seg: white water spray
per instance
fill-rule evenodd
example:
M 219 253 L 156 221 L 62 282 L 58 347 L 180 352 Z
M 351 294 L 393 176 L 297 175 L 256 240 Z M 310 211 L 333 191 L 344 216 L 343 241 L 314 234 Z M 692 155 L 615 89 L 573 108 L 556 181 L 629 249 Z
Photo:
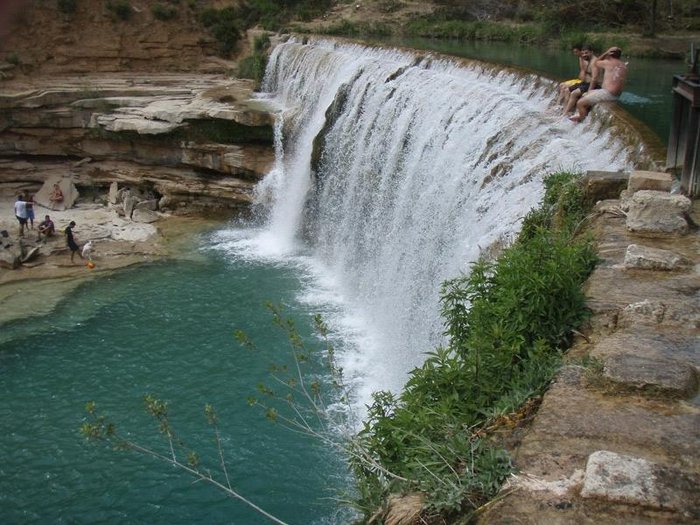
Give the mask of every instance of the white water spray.
M 265 183 L 273 198 L 265 238 L 283 253 L 293 254 L 301 245 L 331 280 L 346 312 L 355 312 L 354 331 L 365 338 L 356 351 L 345 354 L 343 368 L 362 379 L 358 393 L 359 403 L 368 403 L 370 392 L 380 389 L 400 390 L 410 370 L 424 360 L 423 354 L 441 342 L 442 324 L 439 314 L 440 283 L 467 271 L 482 249 L 513 236 L 522 218 L 542 198 L 542 177 L 556 170 L 628 169 L 632 152 L 604 130 L 568 122 L 549 110 L 554 93 L 551 84 L 533 75 L 496 70 L 477 63 L 465 66 L 404 52 L 320 41 L 304 44 L 292 41 L 278 46 L 271 56 L 264 88 L 283 109 L 277 166 Z

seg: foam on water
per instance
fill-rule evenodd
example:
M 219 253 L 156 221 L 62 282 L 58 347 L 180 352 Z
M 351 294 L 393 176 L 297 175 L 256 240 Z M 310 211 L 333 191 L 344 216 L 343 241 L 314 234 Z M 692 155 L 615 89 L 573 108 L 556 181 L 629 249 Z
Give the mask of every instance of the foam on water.
M 226 247 L 231 253 L 299 266 L 306 287 L 303 300 L 322 311 L 345 343 L 340 362 L 356 388 L 359 407 L 370 401 L 370 392 L 380 389 L 400 390 L 410 370 L 422 362 L 424 354 L 442 341 L 442 324 L 439 314 L 440 283 L 466 271 L 484 248 L 509 239 L 518 231 L 523 216 L 541 199 L 543 176 L 557 170 L 630 169 L 634 153 L 607 130 L 592 126 L 576 126 L 554 112 L 552 84 L 533 75 L 497 70 L 477 63 L 458 65 L 446 60 L 399 51 L 317 41 L 306 44 L 292 41 L 278 46 L 271 55 L 264 85 L 268 97 L 281 108 L 276 129 L 277 162 L 258 190 L 259 201 L 265 210 L 265 227 L 232 240 Z

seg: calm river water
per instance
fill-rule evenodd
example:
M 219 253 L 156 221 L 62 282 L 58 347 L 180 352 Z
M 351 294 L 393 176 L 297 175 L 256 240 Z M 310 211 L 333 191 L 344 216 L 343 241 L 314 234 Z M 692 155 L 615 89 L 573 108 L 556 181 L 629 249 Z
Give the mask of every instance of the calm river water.
M 173 424 L 183 440 L 201 452 L 205 462 L 218 471 L 212 435 L 202 412 L 206 402 L 217 409 L 233 485 L 245 496 L 289 524 L 348 523 L 337 514 L 335 498 L 349 486 L 349 477 L 338 454 L 305 435 L 295 434 L 270 421 L 246 403 L 260 382 L 269 382 L 270 364 L 289 364 L 287 340 L 274 327 L 264 301 L 283 303 L 302 333 L 309 334 L 309 309 L 295 299 L 301 288 L 299 268 L 243 261 L 215 249 L 211 236 L 197 239 L 193 258 L 140 266 L 86 283 L 63 301 L 51 315 L 2 326 L 0 334 L 0 427 L 0 520 L 3 524 L 96 523 L 188 524 L 192 523 L 247 524 L 269 523 L 240 503 L 154 459 L 85 443 L 79 434 L 84 404 L 91 399 L 134 439 L 166 451 L 154 423 L 143 411 L 142 396 L 149 392 L 170 403 Z M 237 328 L 243 328 L 259 347 L 258 353 L 242 349 L 232 335 Z

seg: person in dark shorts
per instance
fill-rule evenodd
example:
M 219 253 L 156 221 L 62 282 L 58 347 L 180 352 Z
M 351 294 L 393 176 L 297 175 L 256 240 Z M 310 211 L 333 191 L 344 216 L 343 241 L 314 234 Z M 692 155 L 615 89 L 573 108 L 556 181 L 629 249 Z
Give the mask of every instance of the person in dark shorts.
M 27 222 L 27 216 L 26 203 L 23 195 L 19 195 L 14 205 L 15 215 L 18 221 L 19 225 L 19 236 L 22 237 L 24 236 L 24 232 Z
M 565 105 L 564 111 L 564 115 L 568 116 L 572 114 L 576 108 L 576 104 L 581 97 L 589 91 L 591 83 L 597 80 L 599 83 L 602 79 L 602 74 L 599 72 L 595 72 L 596 78 L 594 79 L 593 63 L 598 59 L 594 53 L 593 48 L 589 43 L 582 47 L 581 55 L 584 65 L 582 72 L 583 77 L 581 83 L 572 87 Z
M 41 240 L 42 233 L 45 237 L 53 236 L 55 232 L 55 226 L 49 215 L 46 215 L 44 220 L 38 225 L 37 236 L 37 240 Z
M 34 203 L 33 196 L 29 195 L 25 202 L 26 207 L 27 219 L 29 223 L 29 228 L 33 230 L 34 228 L 34 221 L 35 217 L 34 210 Z
M 65 228 L 64 232 L 66 236 L 67 245 L 71 252 L 71 263 L 73 263 L 75 254 L 78 253 L 81 259 L 83 258 L 78 246 L 74 238 L 73 233 L 73 229 L 76 225 L 75 221 L 71 221 L 68 227 Z

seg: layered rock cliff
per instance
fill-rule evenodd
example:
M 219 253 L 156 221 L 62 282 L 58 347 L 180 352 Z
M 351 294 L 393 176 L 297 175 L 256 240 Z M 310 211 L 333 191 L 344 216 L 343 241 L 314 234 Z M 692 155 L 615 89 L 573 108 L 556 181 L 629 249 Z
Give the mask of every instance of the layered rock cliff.
M 253 186 L 269 169 L 273 161 L 273 115 L 254 97 L 252 81 L 225 78 L 221 75 L 155 74 L 144 75 L 111 73 L 77 77 L 44 77 L 28 80 L 4 82 L 0 103 L 0 180 L 6 191 L 36 191 L 50 175 L 71 176 L 81 192 L 105 192 L 112 182 L 158 197 L 161 210 L 197 213 L 245 208 L 251 201 Z

